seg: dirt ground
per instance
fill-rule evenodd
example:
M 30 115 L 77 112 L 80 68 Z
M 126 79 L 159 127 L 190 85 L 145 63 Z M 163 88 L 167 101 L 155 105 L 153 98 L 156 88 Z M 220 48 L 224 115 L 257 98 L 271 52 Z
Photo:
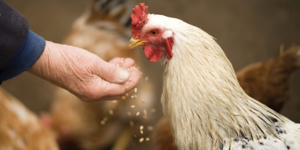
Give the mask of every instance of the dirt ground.
M 143 0 L 149 7 L 151 13 L 162 14 L 173 17 L 179 18 L 189 23 L 199 27 L 206 31 L 215 37 L 229 58 L 236 71 L 247 65 L 254 62 L 266 60 L 278 55 L 280 46 L 288 47 L 294 44 L 300 45 L 300 1 L 296 0 L 282 1 L 284 0 L 242 0 L 238 1 L 210 0 Z M 4 0 L 9 4 L 25 16 L 28 20 L 30 25 L 30 29 L 44 37 L 45 39 L 56 42 L 61 42 L 68 32 L 74 20 L 87 8 L 89 1 L 85 0 L 28 0 L 24 1 L 16 0 Z M 48 110 L 51 103 L 53 90 L 53 85 L 28 73 L 23 74 L 9 81 L 3 82 L 3 87 L 23 102 L 29 108 L 36 112 L 40 112 Z M 285 115 L 296 122 L 300 122 L 300 70 L 292 76 L 290 81 L 292 98 L 284 107 L 281 113 Z M 152 68 L 157 69 L 157 71 L 148 71 L 152 73 L 148 76 L 152 77 L 158 81 L 156 86 L 161 90 L 161 67 L 159 63 L 153 64 L 146 62 Z

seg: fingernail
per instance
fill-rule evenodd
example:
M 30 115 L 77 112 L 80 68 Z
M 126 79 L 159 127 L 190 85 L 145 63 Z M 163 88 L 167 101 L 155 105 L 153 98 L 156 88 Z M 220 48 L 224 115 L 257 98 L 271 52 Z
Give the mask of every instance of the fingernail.
M 128 80 L 129 78 L 129 72 L 127 70 L 121 69 L 120 68 L 119 75 L 119 80 L 122 82 L 124 82 Z

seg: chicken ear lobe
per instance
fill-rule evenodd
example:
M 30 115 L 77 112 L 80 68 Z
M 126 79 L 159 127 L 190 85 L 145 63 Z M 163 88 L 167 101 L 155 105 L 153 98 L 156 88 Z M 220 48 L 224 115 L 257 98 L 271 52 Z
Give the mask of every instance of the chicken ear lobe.
M 173 38 L 171 36 L 170 38 L 166 38 L 165 40 L 166 44 L 167 51 L 166 49 L 167 58 L 170 59 L 172 58 L 173 54 L 172 50 L 174 42 Z

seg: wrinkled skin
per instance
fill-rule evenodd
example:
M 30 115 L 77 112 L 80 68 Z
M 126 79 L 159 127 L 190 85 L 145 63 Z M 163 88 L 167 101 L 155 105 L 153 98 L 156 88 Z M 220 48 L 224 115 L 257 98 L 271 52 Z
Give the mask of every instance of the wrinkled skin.
M 132 69 L 128 72 L 126 69 L 131 67 L 134 65 L 134 61 L 128 58 L 124 60 L 123 64 L 124 68 L 121 68 L 116 65 L 120 63 L 121 58 L 115 58 L 108 63 L 103 60 L 94 54 L 82 49 L 70 46 L 57 44 L 47 41 L 46 42 L 46 46 L 42 55 L 34 65 L 28 71 L 47 80 L 52 83 L 66 89 L 84 101 L 107 100 L 114 100 L 119 98 L 119 95 L 123 94 L 136 86 L 140 77 L 140 71 Z

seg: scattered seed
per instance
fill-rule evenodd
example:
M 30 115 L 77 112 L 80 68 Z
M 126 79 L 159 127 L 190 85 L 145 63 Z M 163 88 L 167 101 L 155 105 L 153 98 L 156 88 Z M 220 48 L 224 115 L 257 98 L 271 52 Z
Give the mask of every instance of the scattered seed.
M 113 100 L 112 103 L 117 103 L 117 100 Z
M 135 108 L 135 105 L 131 105 L 131 108 Z
M 137 111 L 136 116 L 139 116 L 140 114 L 140 112 L 138 112 Z
M 144 126 L 140 126 L 140 130 L 143 130 L 144 128 Z
M 143 130 L 140 130 L 140 133 L 143 134 Z
M 133 114 L 131 112 L 127 112 L 127 115 L 130 116 Z
M 129 71 L 135 70 L 139 69 L 134 66 L 131 67 L 127 69 Z
M 134 97 L 132 94 L 131 98 L 133 99 Z
M 152 114 L 153 113 L 156 112 L 156 109 L 152 108 L 154 109 L 151 109 Z
M 132 80 L 131 76 L 128 81 L 131 82 Z
M 137 137 L 137 135 L 134 135 L 134 137 Z
M 122 96 L 122 99 L 125 100 L 127 98 L 124 96 Z
M 142 143 L 144 140 L 144 138 L 140 138 L 139 142 Z
M 121 66 L 122 66 L 124 62 L 124 58 L 121 58 L 120 65 Z
M 137 88 L 136 89 L 135 87 L 134 92 L 137 93 Z
M 150 138 L 146 138 L 146 141 L 150 141 Z
M 144 108 L 143 113 L 144 111 L 144 115 L 147 115 L 147 112 Z
M 149 77 L 147 75 L 145 78 L 145 81 L 148 81 L 149 79 Z
M 103 125 L 106 123 L 107 119 L 107 117 L 105 117 L 101 122 L 102 126 Z
M 125 96 L 128 97 L 129 95 L 129 93 L 126 93 Z

